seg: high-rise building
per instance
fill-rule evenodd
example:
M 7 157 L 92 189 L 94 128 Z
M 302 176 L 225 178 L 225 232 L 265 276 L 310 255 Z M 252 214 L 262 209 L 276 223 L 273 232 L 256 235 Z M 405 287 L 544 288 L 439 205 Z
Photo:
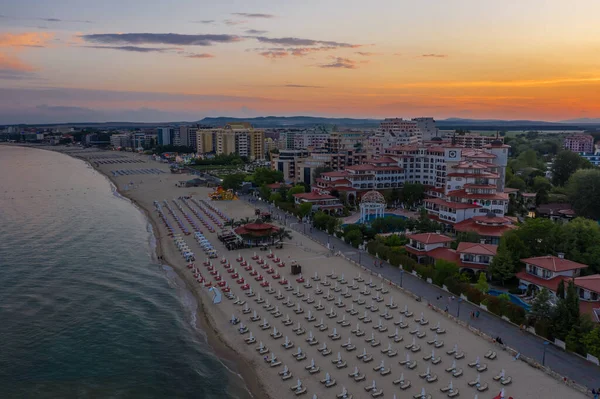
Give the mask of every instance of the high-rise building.
M 164 145 L 162 146 L 171 145 L 180 145 L 175 143 L 179 141 L 179 134 L 177 134 L 177 141 L 175 138 L 175 129 L 171 127 L 158 127 L 157 130 L 158 145 Z
M 233 124 L 228 124 L 222 128 L 199 129 L 196 134 L 198 153 L 216 152 L 214 154 L 236 154 L 247 157 L 254 160 L 260 160 L 265 159 L 265 149 L 264 130 L 260 129 L 255 129 L 248 123 L 237 123 Z
M 197 154 L 216 153 L 215 140 L 215 132 L 211 129 L 200 129 L 196 132 Z
M 114 134 L 110 136 L 110 143 L 113 147 L 118 148 L 130 148 L 132 145 L 131 137 L 130 134 L 122 133 L 124 134 Z
M 428 117 L 419 117 L 417 118 L 413 118 L 412 121 L 416 122 L 416 123 L 421 135 L 421 138 L 423 141 L 430 140 L 435 137 L 438 137 L 438 129 L 435 122 L 434 118 Z
M 197 148 L 197 134 L 198 128 L 195 126 L 179 126 L 179 137 L 181 146 L 186 146 L 194 148 Z

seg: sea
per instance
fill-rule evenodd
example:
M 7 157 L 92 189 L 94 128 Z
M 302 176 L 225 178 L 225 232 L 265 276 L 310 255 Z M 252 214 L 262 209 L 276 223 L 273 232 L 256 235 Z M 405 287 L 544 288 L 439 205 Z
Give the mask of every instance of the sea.
M 138 208 L 117 193 L 110 181 L 83 161 L 59 153 L 38 149 L 0 146 L 0 398 L 250 398 L 242 380 L 235 373 L 235 366 L 222 361 L 207 343 L 205 333 L 196 326 L 197 301 L 171 267 L 158 263 L 154 254 L 155 242 L 149 222 Z

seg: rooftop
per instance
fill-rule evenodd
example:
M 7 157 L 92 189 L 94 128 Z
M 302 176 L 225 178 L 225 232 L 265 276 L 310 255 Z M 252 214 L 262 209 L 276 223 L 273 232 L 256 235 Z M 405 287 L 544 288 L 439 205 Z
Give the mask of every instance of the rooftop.
M 421 233 L 419 234 L 409 234 L 405 236 L 408 238 L 420 242 L 424 244 L 431 244 L 451 242 L 452 238 L 441 234 L 435 233 Z
M 579 263 L 562 258 L 550 255 L 545 256 L 520 259 L 521 262 L 555 272 L 560 272 L 579 269 L 587 268 L 588 266 L 584 264 Z
M 540 286 L 545 287 L 554 292 L 556 291 L 560 282 L 563 281 L 569 280 L 569 278 L 564 276 L 558 276 L 551 279 L 545 279 L 532 275 L 523 270 L 515 274 L 517 278 L 518 278 Z
M 497 245 L 477 243 L 465 242 L 461 242 L 458 246 L 456 251 L 459 253 L 463 253 L 480 255 L 495 256 L 497 252 L 498 247 Z
M 510 224 L 498 225 L 493 226 L 477 223 L 474 219 L 476 218 L 471 218 L 462 221 L 458 223 L 454 224 L 455 231 L 462 232 L 474 232 L 483 237 L 501 237 L 504 233 L 508 231 L 516 228 L 516 226 Z
M 575 285 L 584 289 L 595 292 L 600 294 L 600 274 L 596 274 L 594 275 L 579 277 L 575 278 L 574 281 Z M 597 306 L 600 307 L 600 305 Z
M 308 200 L 320 200 L 337 199 L 336 197 L 329 195 L 324 194 L 320 194 L 316 192 L 311 192 L 309 193 L 304 193 L 294 194 L 292 195 L 296 198 Z

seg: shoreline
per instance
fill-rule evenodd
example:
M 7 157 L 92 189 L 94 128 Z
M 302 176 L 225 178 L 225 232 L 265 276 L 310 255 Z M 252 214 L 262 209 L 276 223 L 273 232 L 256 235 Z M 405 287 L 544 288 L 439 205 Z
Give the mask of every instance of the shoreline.
M 216 326 L 216 322 L 207 311 L 205 302 L 209 297 L 203 298 L 201 294 L 190 286 L 185 274 L 180 267 L 176 266 L 176 261 L 169 257 L 168 251 L 164 251 L 162 239 L 157 223 L 152 216 L 152 212 L 126 193 L 120 190 L 117 182 L 86 158 L 72 155 L 67 152 L 57 151 L 49 148 L 37 147 L 25 147 L 45 150 L 63 154 L 82 161 L 107 179 L 117 194 L 128 201 L 143 214 L 145 218 L 150 224 L 156 244 L 152 252 L 152 260 L 160 264 L 165 264 L 171 268 L 185 284 L 185 288 L 195 297 L 198 304 L 195 323 L 199 324 L 200 330 L 205 332 L 204 337 L 216 356 L 231 375 L 241 379 L 245 386 L 244 390 L 250 398 L 257 398 L 274 399 L 267 391 L 258 373 L 254 372 L 255 366 L 252 361 L 247 361 L 244 356 L 225 340 Z M 236 365 L 236 370 L 231 370 L 223 361 L 230 362 Z
M 167 200 L 170 202 L 169 198 L 173 199 L 182 195 L 199 196 L 206 196 L 208 191 L 205 189 L 173 189 L 173 182 L 176 186 L 181 177 L 170 175 L 164 166 L 160 168 L 167 171 L 167 173 L 159 176 L 143 177 L 143 181 L 136 177 L 115 177 L 114 179 L 109 176 L 112 167 L 100 164 L 98 167 L 94 166 L 94 157 L 90 156 L 89 159 L 83 154 L 76 153 L 71 154 L 66 151 L 64 155 L 69 155 L 74 158 L 78 158 L 89 164 L 92 168 L 108 179 L 111 184 L 115 186 L 116 194 L 128 199 L 140 210 L 142 211 L 151 225 L 156 245 L 153 250 L 157 257 L 166 257 L 165 262 L 159 262 L 170 266 L 185 283 L 186 288 L 191 290 L 198 303 L 198 307 L 195 311 L 195 315 L 204 317 L 196 317 L 197 325 L 205 326 L 206 336 L 207 341 L 218 355 L 217 357 L 224 360 L 223 363 L 227 369 L 227 360 L 235 360 L 237 368 L 232 374 L 239 373 L 246 384 L 246 392 L 250 391 L 250 395 L 262 398 L 264 397 L 269 398 L 288 397 L 283 392 L 289 392 L 290 387 L 286 381 L 279 383 L 279 378 L 271 379 L 273 372 L 268 371 L 273 368 L 264 365 L 261 358 L 255 356 L 253 348 L 245 345 L 239 342 L 239 333 L 230 327 L 229 315 L 233 313 L 242 316 L 239 312 L 240 308 L 233 307 L 231 303 L 225 302 L 220 306 L 206 306 L 207 303 L 212 303 L 211 295 L 207 290 L 201 289 L 195 284 L 196 282 L 187 271 L 185 264 L 181 260 L 179 252 L 176 246 L 167 244 L 167 240 L 171 241 L 170 235 L 167 239 L 166 230 L 162 226 L 156 213 L 151 211 L 154 209 L 152 199 L 161 200 Z M 333 274 L 333 270 L 341 271 L 341 278 L 344 279 L 344 272 L 346 272 L 346 276 L 353 276 L 357 270 L 367 272 L 364 268 L 357 268 L 357 264 L 344 256 L 336 257 L 330 257 L 324 246 L 300 234 L 290 241 L 289 244 L 277 255 L 282 255 L 280 259 L 293 260 L 298 260 L 306 268 L 305 273 L 310 276 L 314 272 L 325 273 L 323 266 L 332 268 L 331 274 Z M 552 378 L 533 367 L 519 362 L 514 363 L 514 354 L 509 351 L 502 351 L 498 353 L 498 359 L 490 364 L 492 370 L 489 376 L 505 368 L 511 372 L 518 374 L 520 378 L 512 383 L 510 390 L 519 393 L 528 397 L 533 394 L 532 385 L 527 381 L 539 380 L 545 388 L 540 391 L 535 390 L 536 395 L 541 393 L 541 391 L 545 391 L 544 395 L 549 398 L 560 397 L 565 394 L 574 395 L 574 392 L 570 386 L 567 392 L 563 383 Z M 469 350 L 468 360 L 473 360 L 476 353 L 478 360 L 480 355 L 494 349 L 495 345 L 489 343 L 489 339 L 479 336 L 479 338 L 473 339 L 465 337 L 463 333 L 466 326 L 453 320 L 447 332 L 445 328 L 441 334 L 448 334 L 443 336 L 446 340 L 449 347 L 454 343 L 454 347 L 460 347 Z M 439 323 L 452 318 L 448 318 L 437 309 L 419 301 L 410 300 L 415 296 L 406 292 L 380 276 L 369 273 L 376 281 L 377 285 L 381 282 L 381 290 L 384 284 L 389 286 L 391 292 L 389 296 L 396 294 L 396 297 L 400 297 L 400 306 L 410 306 L 411 310 L 411 315 L 421 313 L 421 319 L 425 315 L 426 318 L 431 317 L 432 323 L 437 321 L 439 327 Z M 224 201 L 220 207 L 221 210 L 236 218 L 244 217 L 251 212 L 255 212 L 252 206 L 244 203 L 230 202 Z M 320 397 L 326 397 L 328 390 L 316 379 L 303 377 L 303 385 L 306 386 L 310 393 L 316 393 Z M 381 379 L 379 373 L 369 371 L 371 366 L 366 366 L 367 380 L 373 380 L 377 377 L 379 387 L 386 390 L 386 392 L 394 392 L 396 389 L 389 378 Z M 475 374 L 465 367 L 465 376 L 456 380 L 455 387 L 463 392 L 469 390 L 471 385 L 467 386 L 466 382 L 475 378 Z M 348 372 L 338 369 L 329 367 L 324 370 L 331 373 L 332 378 L 337 378 L 341 386 L 348 378 Z M 305 369 L 304 364 L 295 362 L 289 363 L 282 358 L 283 363 L 290 366 L 290 370 L 297 376 L 307 375 Z M 265 342 L 276 342 L 268 331 L 253 329 L 257 340 L 261 340 Z M 313 358 L 317 360 L 318 364 L 323 365 L 320 360 L 322 355 L 317 352 L 317 347 L 307 347 L 302 345 L 309 359 Z M 292 338 L 299 334 L 294 334 L 293 326 L 285 327 L 281 327 L 278 323 L 277 327 L 281 329 L 287 340 L 287 334 Z M 327 337 L 331 338 L 331 334 L 327 335 L 330 331 L 322 332 L 320 330 L 315 333 L 316 338 L 322 342 L 327 341 Z M 421 381 L 411 367 L 409 370 L 402 370 L 407 374 L 408 378 L 412 377 L 414 381 Z M 445 366 L 434 366 L 439 363 L 434 363 L 432 370 L 433 374 L 437 371 L 440 375 L 444 375 Z M 441 381 L 443 382 L 426 385 L 435 391 L 439 388 L 443 388 L 442 384 L 446 381 Z M 247 275 L 256 276 L 247 271 L 241 270 L 240 274 L 249 280 L 253 279 Z M 385 333 L 387 330 L 379 331 L 383 333 L 380 337 L 385 345 L 385 339 L 391 337 Z M 388 360 L 387 363 L 392 362 L 392 367 L 394 370 L 394 374 L 400 370 L 393 360 Z M 357 317 L 360 321 L 361 316 L 356 316 L 352 314 L 350 320 L 354 327 Z M 243 251 L 243 256 L 249 257 L 252 250 L 248 249 Z M 421 372 L 426 365 L 419 360 L 420 367 L 416 372 Z M 415 392 L 410 392 L 411 395 L 421 388 L 417 382 L 413 388 Z M 331 301 L 336 298 L 327 293 L 326 301 Z M 409 348 L 411 343 L 407 346 L 403 344 L 398 345 L 401 353 L 403 351 L 402 346 Z M 372 309 L 373 316 L 377 317 L 378 309 Z M 367 306 L 365 309 L 365 318 L 369 307 L 363 302 L 361 305 Z M 501 388 L 489 386 L 492 391 Z M 466 329 L 477 336 L 476 332 L 468 328 Z M 350 367 L 356 364 L 356 360 L 351 361 Z M 380 360 L 382 355 L 376 355 L 376 360 Z M 348 359 L 353 359 L 353 355 L 347 354 Z M 119 189 L 119 185 L 123 186 L 123 193 Z M 219 252 L 227 253 L 222 247 Z M 416 351 L 420 351 L 420 345 L 417 345 Z M 344 319 L 338 319 L 336 324 L 338 324 Z M 496 382 L 491 382 L 492 385 L 500 385 Z M 237 384 L 231 384 L 230 387 L 237 387 Z M 423 336 L 417 337 L 421 339 L 426 335 L 423 331 Z M 408 334 L 405 339 L 409 340 L 411 338 Z M 129 184 L 133 185 L 131 189 L 127 188 Z M 298 316 L 305 318 L 310 316 L 310 310 L 308 316 Z M 305 338 L 296 338 L 303 342 Z M 259 307 L 264 309 L 268 304 Z M 382 320 L 380 317 L 379 322 L 381 327 Z M 137 155 L 131 157 L 140 159 Z M 291 279 L 295 278 L 285 273 Z M 266 310 L 273 314 L 272 310 L 268 309 Z M 245 370 L 250 367 L 255 370 Z M 387 297 L 392 301 L 394 297 Z M 280 348 L 277 355 L 281 355 Z M 341 332 L 350 331 L 342 329 Z M 343 300 L 338 297 L 338 302 Z M 386 298 L 381 298 L 382 303 Z M 374 351 L 379 354 L 379 349 Z M 344 334 L 344 340 L 348 336 Z M 414 336 L 412 340 L 415 346 Z M 396 337 L 398 334 L 398 330 L 396 330 Z M 364 344 L 358 346 L 369 346 Z M 161 238 L 161 231 L 164 233 Z M 356 302 L 357 298 L 351 301 Z M 322 307 L 319 311 L 325 310 Z M 437 340 L 437 333 L 434 338 Z M 487 363 L 484 370 L 487 370 Z M 333 307 L 329 310 L 333 312 Z M 417 332 L 419 327 L 417 322 Z M 377 371 L 377 367 L 372 369 Z M 366 286 L 363 290 L 367 291 Z M 385 353 L 384 349 L 380 352 Z M 366 297 L 370 295 L 365 293 Z M 371 308 L 374 302 L 371 302 Z M 443 340 L 440 345 L 443 346 Z M 431 345 L 430 341 L 426 342 Z M 375 296 L 379 297 L 379 293 Z M 280 300 L 284 297 L 276 299 Z M 422 355 L 414 355 L 419 357 Z M 423 360 L 427 360 L 424 356 Z M 288 303 L 290 299 L 288 296 Z M 392 325 L 392 332 L 394 328 Z M 231 389 L 229 392 L 233 393 Z M 358 289 L 358 287 L 352 289 Z

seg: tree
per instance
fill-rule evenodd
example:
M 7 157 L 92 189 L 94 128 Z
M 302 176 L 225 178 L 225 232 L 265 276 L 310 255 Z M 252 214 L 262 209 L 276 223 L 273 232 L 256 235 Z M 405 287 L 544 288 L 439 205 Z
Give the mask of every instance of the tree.
M 564 340 L 575 325 L 579 323 L 580 312 L 579 309 L 579 299 L 576 288 L 572 280 L 568 284 L 565 299 L 559 299 L 554 315 L 553 324 L 553 329 L 554 335 L 560 339 Z
M 561 280 L 558 285 L 556 293 L 557 297 L 562 299 L 565 298 L 565 289 L 564 280 Z
M 268 186 L 264 183 L 260 186 L 259 193 L 260 191 L 260 195 L 263 199 L 267 200 L 269 199 L 271 195 L 271 191 Z
M 551 296 L 549 289 L 543 288 L 537 295 L 533 301 L 531 308 L 531 315 L 535 317 L 538 320 L 548 320 L 552 319 L 553 315 L 553 308 L 550 302 Z
M 447 278 L 457 276 L 459 273 L 459 269 L 457 265 L 453 262 L 448 261 L 441 259 L 439 260 L 435 261 L 433 283 L 439 286 L 442 286 L 444 282 Z
M 252 176 L 252 180 L 256 186 L 261 186 L 264 184 L 271 184 L 283 181 L 283 173 L 279 171 L 267 168 L 257 168 L 254 172 Z
M 299 212 L 301 216 L 301 217 L 305 217 L 309 215 L 312 211 L 312 203 L 307 202 L 303 202 L 305 203 L 300 204 L 299 208 Z
M 480 273 L 478 280 L 476 284 L 476 288 L 483 293 L 487 293 L 489 289 L 489 285 L 487 281 L 487 278 L 485 273 Z
M 425 192 L 425 186 L 419 183 L 405 183 L 402 189 L 402 197 L 404 202 L 409 206 L 413 206 L 423 200 Z
M 578 170 L 587 166 L 583 161 L 584 159 L 578 155 L 578 154 L 568 150 L 563 150 L 556 155 L 552 165 L 552 181 L 554 185 L 562 186 L 566 184 L 570 177 Z
M 583 336 L 582 340 L 586 348 L 586 352 L 593 355 L 593 356 L 600 357 L 600 328 L 596 327 Z
M 517 190 L 523 191 L 527 188 L 527 184 L 526 183 L 522 178 L 518 176 L 514 176 L 511 180 L 507 182 L 506 186 L 512 188 L 519 189 Z
M 268 201 L 276 203 L 281 202 L 283 198 L 279 192 L 277 192 L 272 194 L 271 194 Z
M 223 178 L 222 187 L 225 189 L 239 190 L 241 188 L 242 184 L 245 180 L 246 176 L 245 174 L 229 174 Z
M 538 192 L 542 190 L 548 192 L 552 189 L 552 185 L 548 179 L 542 176 L 537 176 L 535 177 L 534 177 L 532 186 L 534 191 Z
M 488 271 L 491 275 L 493 279 L 498 280 L 504 285 L 504 282 L 514 277 L 514 261 L 506 249 L 502 250 L 499 249 L 496 255 L 491 263 L 488 268 Z
M 294 202 L 294 194 L 298 194 L 303 193 L 305 192 L 304 187 L 303 185 L 297 185 L 288 190 L 287 195 L 287 201 L 290 202 Z
M 597 199 L 600 198 L 600 170 L 596 169 L 590 169 L 586 170 L 578 170 L 568 179 L 567 189 L 569 201 L 578 215 L 590 218 L 596 220 L 600 220 L 600 201 Z

